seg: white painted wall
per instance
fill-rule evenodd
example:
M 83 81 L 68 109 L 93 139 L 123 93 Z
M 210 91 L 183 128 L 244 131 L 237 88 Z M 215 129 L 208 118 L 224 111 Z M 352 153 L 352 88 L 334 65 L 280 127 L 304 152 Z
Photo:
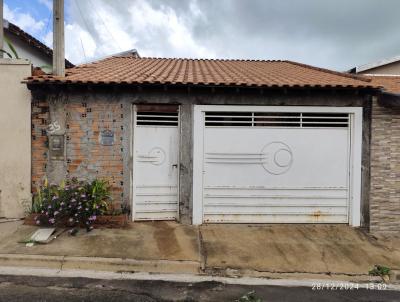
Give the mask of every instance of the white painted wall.
M 45 55 L 35 48 L 31 46 L 17 38 L 15 36 L 5 32 L 5 36 L 9 39 L 11 43 L 15 48 L 20 59 L 26 59 L 30 61 L 34 67 L 51 66 L 52 64 L 52 58 Z M 4 49 L 12 54 L 12 53 L 7 44 L 8 43 L 4 43 Z M 5 58 L 8 55 L 4 55 Z
M 24 78 L 31 75 L 31 66 L 30 62 L 26 60 L 6 59 L 0 59 L 0 149 L 0 217 L 17 218 L 24 216 L 24 207 L 30 204 L 31 198 L 31 108 L 30 93 L 25 84 L 21 83 Z

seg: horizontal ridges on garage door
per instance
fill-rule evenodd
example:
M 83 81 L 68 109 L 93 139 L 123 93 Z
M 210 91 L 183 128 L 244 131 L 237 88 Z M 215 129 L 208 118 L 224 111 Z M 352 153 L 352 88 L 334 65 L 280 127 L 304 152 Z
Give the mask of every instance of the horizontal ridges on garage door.
M 135 220 L 169 220 L 177 218 L 178 208 L 178 191 L 176 186 L 154 185 L 142 185 L 136 186 L 135 199 Z
M 349 115 L 345 113 L 337 113 L 289 112 L 205 112 L 205 126 L 254 127 L 284 127 L 305 128 L 310 127 L 333 128 L 347 128 L 349 124 Z
M 303 188 L 289 187 L 272 188 L 264 187 L 252 187 L 208 186 L 204 188 L 204 222 L 254 222 L 273 223 L 278 222 L 327 223 L 331 222 L 340 223 L 345 223 L 348 221 L 347 206 L 348 191 L 346 187 L 301 187 Z

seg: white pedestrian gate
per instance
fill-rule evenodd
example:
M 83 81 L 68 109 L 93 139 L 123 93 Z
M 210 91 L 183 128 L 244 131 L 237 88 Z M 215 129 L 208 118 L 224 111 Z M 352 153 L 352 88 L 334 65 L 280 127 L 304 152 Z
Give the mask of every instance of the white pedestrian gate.
M 254 223 L 349 223 L 353 225 L 359 225 L 360 206 L 361 122 L 361 108 L 305 107 L 206 106 L 196 106 L 194 113 L 194 163 L 193 208 L 194 223 L 199 224 L 205 222 Z
M 177 106 L 171 109 L 159 109 L 163 106 L 157 106 L 155 110 L 148 106 L 135 106 L 134 113 L 133 150 L 134 150 L 133 183 L 133 220 L 170 220 L 177 219 L 178 215 L 178 177 L 179 165 L 178 161 L 179 145 L 179 114 Z

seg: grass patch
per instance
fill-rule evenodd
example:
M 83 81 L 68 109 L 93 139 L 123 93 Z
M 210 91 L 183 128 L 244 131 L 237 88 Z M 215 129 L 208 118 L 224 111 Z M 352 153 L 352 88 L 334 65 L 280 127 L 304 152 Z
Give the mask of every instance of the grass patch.
M 369 275 L 376 276 L 382 276 L 389 275 L 390 271 L 390 268 L 380 265 L 375 265 L 374 268 L 369 271 Z
M 254 290 L 244 295 L 237 300 L 234 301 L 236 302 L 262 302 L 261 298 L 257 297 Z

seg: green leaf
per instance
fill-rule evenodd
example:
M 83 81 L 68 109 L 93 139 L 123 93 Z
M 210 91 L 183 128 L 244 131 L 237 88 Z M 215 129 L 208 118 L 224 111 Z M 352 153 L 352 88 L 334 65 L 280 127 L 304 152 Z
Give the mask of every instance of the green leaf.
M 20 59 L 19 58 L 18 54 L 16 50 L 9 39 L 6 37 L 4 37 L 4 40 L 7 44 L 16 59 Z
M 1 54 L 2 53 L 4 53 L 10 58 L 12 58 L 12 55 L 8 52 L 2 49 L 0 49 Z

